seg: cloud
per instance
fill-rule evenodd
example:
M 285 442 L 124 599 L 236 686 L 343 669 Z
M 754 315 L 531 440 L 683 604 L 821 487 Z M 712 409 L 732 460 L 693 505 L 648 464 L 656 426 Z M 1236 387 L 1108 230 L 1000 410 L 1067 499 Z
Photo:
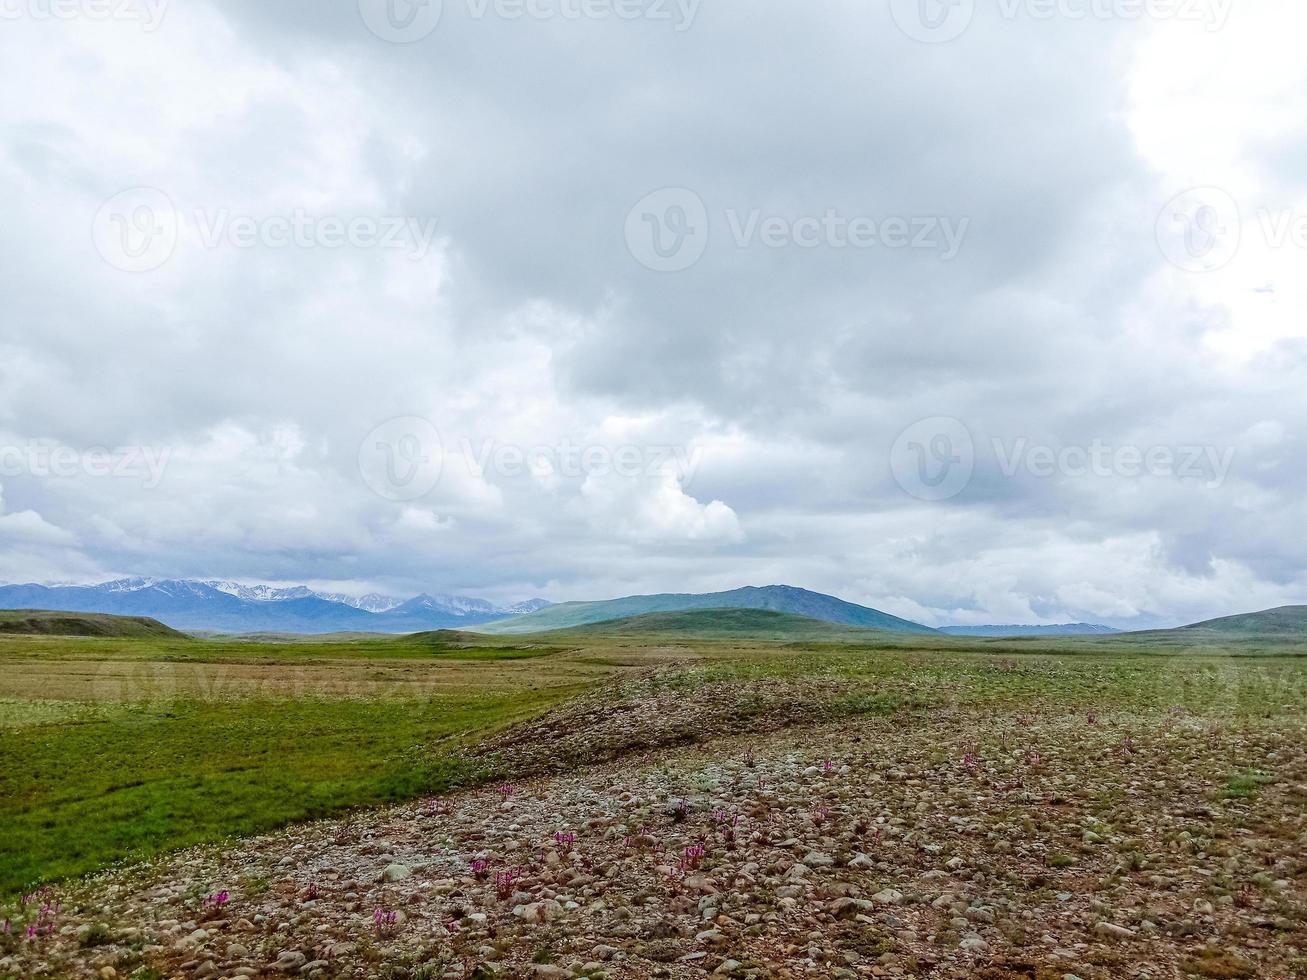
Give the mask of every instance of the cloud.
M 0 440 L 10 533 L 29 537 L 0 567 L 3 578 L 59 578 L 121 573 L 365 584 L 369 587 L 563 599 L 785 581 L 826 590 L 928 622 L 1085 619 L 1143 626 L 1302 598 L 1304 453 L 1301 248 L 1268 245 L 1256 212 L 1293 217 L 1301 207 L 1300 66 L 1261 53 L 1296 7 L 1236 15 L 1218 31 L 1184 21 L 1006 18 L 986 9 L 951 43 L 923 45 L 897 29 L 887 6 L 838 0 L 812 12 L 775 1 L 702 6 L 686 30 L 643 19 L 509 21 L 455 2 L 426 39 L 393 45 L 372 34 L 354 4 L 233 2 L 172 7 L 156 30 L 114 21 L 7 21 L 0 50 L 0 178 L 10 190 L 0 231 Z M 1244 241 L 1227 267 L 1206 275 L 1178 267 L 1159 244 L 1159 221 L 1177 192 L 1214 183 L 1245 204 Z M 627 236 L 632 205 L 665 187 L 693 193 L 706 218 L 702 257 L 677 273 L 652 270 Z M 898 447 L 916 422 L 956 418 L 973 440 L 974 474 L 952 497 L 925 502 L 895 479 Z M 1100 443 L 1115 450 L 1208 450 L 1231 463 L 1220 480 L 1125 472 L 1004 470 L 1015 446 L 1065 460 Z M 161 480 L 44 472 L 25 456 L 30 445 L 149 452 L 166 463 Z M 166 206 L 94 220 L 125 189 L 159 190 Z M 174 230 L 134 260 L 115 245 L 154 225 Z M 890 245 L 895 220 L 923 233 L 921 247 Z M 875 244 L 840 244 L 852 222 L 873 224 Z M 965 230 L 950 257 L 931 238 L 943 226 Z M 140 84 L 142 63 L 169 83 Z
M 704 504 L 684 492 L 673 471 L 655 473 L 648 480 L 634 480 L 623 476 L 589 474 L 582 485 L 579 510 L 595 528 L 641 543 L 712 542 L 738 543 L 746 538 L 735 511 L 718 499 Z

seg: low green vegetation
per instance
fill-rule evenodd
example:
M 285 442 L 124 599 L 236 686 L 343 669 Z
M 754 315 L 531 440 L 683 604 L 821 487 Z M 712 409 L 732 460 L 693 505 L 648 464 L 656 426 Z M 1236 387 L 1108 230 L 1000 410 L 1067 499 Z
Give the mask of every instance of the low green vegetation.
M 465 751 L 473 742 L 601 684 L 638 676 L 668 693 L 747 684 L 769 696 L 770 686 L 801 682 L 802 697 L 819 700 L 829 715 L 872 714 L 906 720 L 975 705 L 995 712 L 1060 714 L 1111 721 L 1133 714 L 1197 714 L 1232 719 L 1286 715 L 1300 717 L 1307 698 L 1307 644 L 1296 641 L 1111 637 L 1003 640 L 877 633 L 755 610 L 657 614 L 597 627 L 515 637 L 453 633 L 281 642 L 154 636 L 102 637 L 0 636 L 0 894 L 183 846 L 269 830 L 291 822 L 444 791 L 500 775 Z M 1239 798 L 1257 794 L 1260 774 L 1241 770 L 1211 792 Z
M 562 640 L 592 636 L 615 637 L 637 635 L 652 635 L 661 638 L 687 636 L 693 639 L 746 637 L 765 640 L 838 642 L 844 640 L 879 640 L 885 636 L 884 632 L 826 622 L 792 614 L 752 609 L 722 609 L 718 610 L 692 610 L 651 613 L 618 620 L 585 625 L 542 635 Z
M 122 705 L 51 723 L 41 722 L 0 731 L 0 819 L 5 827 L 0 846 L 0 891 L 16 890 L 41 880 L 83 873 L 117 861 L 236 834 L 260 833 L 292 821 L 329 815 L 353 807 L 437 793 L 485 777 L 462 751 L 467 733 L 485 732 L 540 709 L 563 692 L 383 699 L 324 698 L 227 700 L 178 699 L 161 706 Z
M 1272 781 L 1271 777 L 1265 773 L 1249 771 L 1232 774 L 1227 784 L 1223 794 L 1226 798 L 1249 799 L 1255 799 L 1261 787 Z

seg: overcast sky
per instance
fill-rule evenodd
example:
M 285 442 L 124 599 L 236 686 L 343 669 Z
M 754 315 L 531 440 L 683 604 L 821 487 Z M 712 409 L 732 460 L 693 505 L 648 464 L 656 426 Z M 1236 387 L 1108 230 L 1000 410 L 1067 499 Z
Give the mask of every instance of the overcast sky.
M 1139 628 L 1306 600 L 1307 185 L 1307 8 L 1298 0 L 1056 0 L 790 0 L 226 0 L 0 0 L 0 581 L 95 581 L 130 574 L 558 600 L 785 583 L 826 591 L 929 624 L 1093 621 Z

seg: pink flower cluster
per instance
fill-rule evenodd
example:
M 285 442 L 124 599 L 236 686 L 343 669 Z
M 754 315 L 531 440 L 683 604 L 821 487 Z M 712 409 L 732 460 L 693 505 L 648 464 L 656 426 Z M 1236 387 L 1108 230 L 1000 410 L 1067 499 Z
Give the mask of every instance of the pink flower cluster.
M 387 937 L 393 934 L 398 926 L 399 919 L 398 912 L 393 910 L 387 910 L 379 907 L 374 910 L 373 919 L 376 930 L 379 937 Z
M 230 895 L 228 891 L 224 890 L 211 894 L 205 897 L 202 904 L 205 909 L 211 909 L 220 911 L 230 902 Z

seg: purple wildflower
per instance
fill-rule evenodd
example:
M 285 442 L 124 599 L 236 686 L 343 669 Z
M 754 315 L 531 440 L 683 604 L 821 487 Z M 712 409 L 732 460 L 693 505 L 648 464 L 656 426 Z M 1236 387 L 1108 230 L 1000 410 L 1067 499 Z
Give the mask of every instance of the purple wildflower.
M 517 869 L 509 869 L 495 873 L 495 887 L 497 896 L 502 900 L 508 900 L 512 895 L 521 872 Z

